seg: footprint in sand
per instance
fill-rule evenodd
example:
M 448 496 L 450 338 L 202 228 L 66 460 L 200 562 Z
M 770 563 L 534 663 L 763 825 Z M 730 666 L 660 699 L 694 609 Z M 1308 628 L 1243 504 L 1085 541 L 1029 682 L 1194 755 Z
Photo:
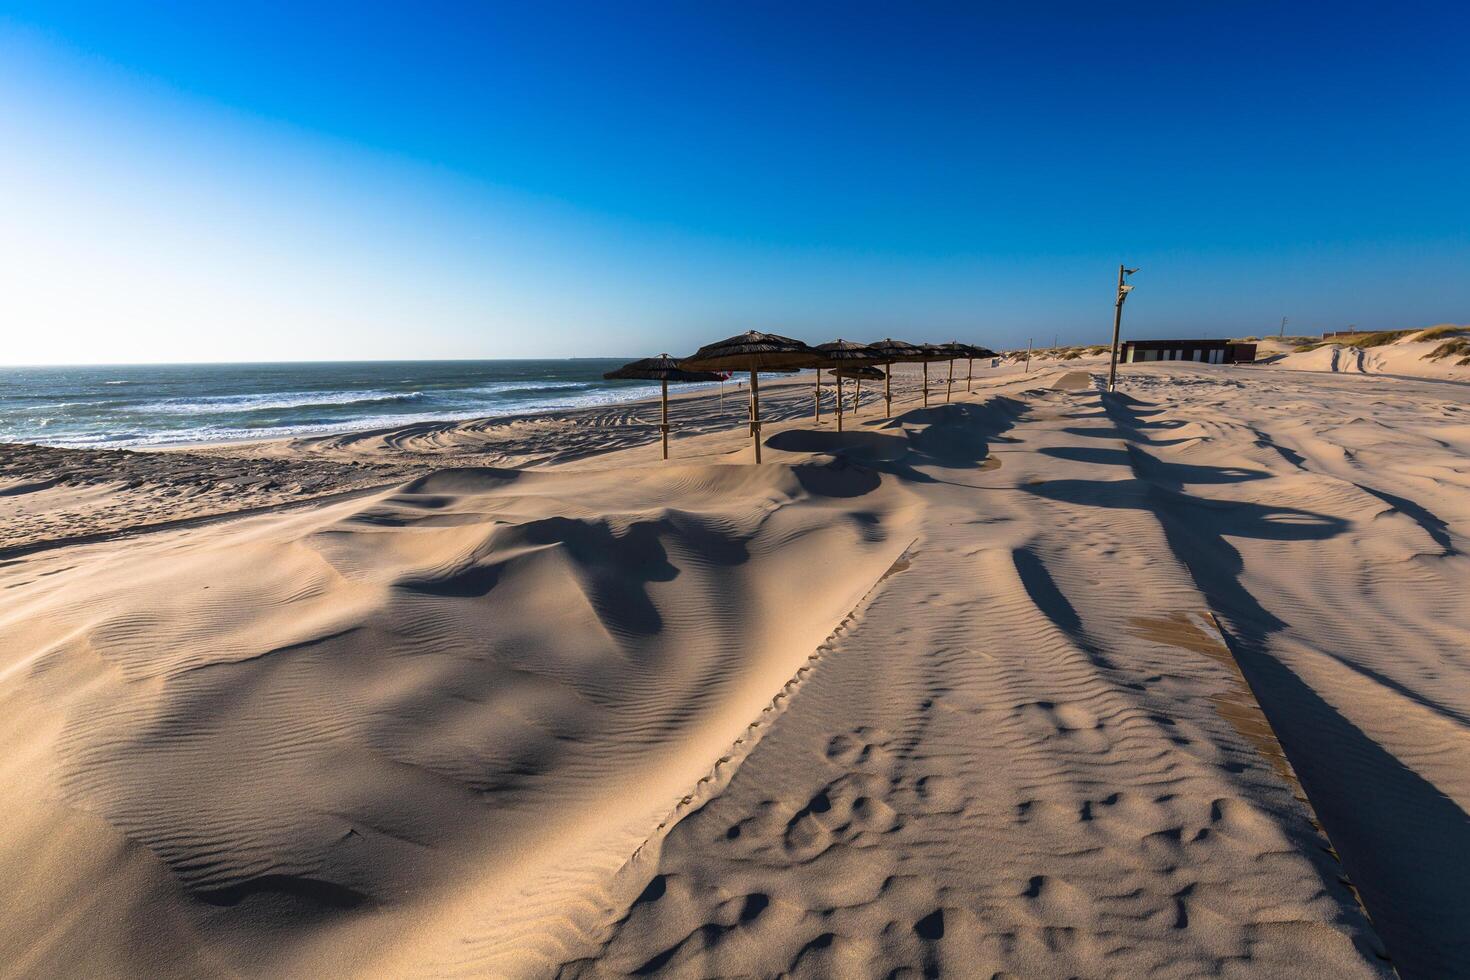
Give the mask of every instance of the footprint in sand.
M 851 772 L 829 783 L 810 798 L 789 820 L 784 835 L 784 844 L 788 856 L 799 861 L 808 861 L 820 855 L 835 844 L 852 842 L 868 834 L 880 834 L 894 828 L 898 823 L 896 811 L 880 796 L 888 791 L 889 782 L 874 776 Z
M 886 747 L 888 743 L 887 733 L 864 726 L 860 726 L 847 733 L 838 734 L 829 741 L 825 753 L 827 760 L 837 765 L 847 767 L 865 765 L 876 761 L 887 754 Z
M 1081 704 L 1065 702 L 1036 701 L 1020 705 L 1014 711 L 1028 730 L 1045 738 L 1065 738 L 1078 748 L 1090 752 L 1104 752 L 1112 746 L 1112 740 L 1105 732 L 1106 725 Z
M 922 776 L 915 784 L 915 793 L 924 812 L 932 814 L 955 814 L 963 812 L 970 801 L 970 797 L 964 792 L 963 784 L 955 778 L 940 774 Z

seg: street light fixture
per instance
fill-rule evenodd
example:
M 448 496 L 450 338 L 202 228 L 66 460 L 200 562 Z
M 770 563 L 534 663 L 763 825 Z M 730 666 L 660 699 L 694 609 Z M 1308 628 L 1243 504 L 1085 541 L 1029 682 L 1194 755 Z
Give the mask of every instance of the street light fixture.
M 1118 359 L 1122 308 L 1128 294 L 1133 289 L 1132 285 L 1126 284 L 1125 278 L 1140 271 L 1136 268 L 1130 270 L 1119 264 L 1118 284 L 1115 305 L 1115 316 L 1110 367 L 1107 390 L 1113 392 L 1115 385 Z

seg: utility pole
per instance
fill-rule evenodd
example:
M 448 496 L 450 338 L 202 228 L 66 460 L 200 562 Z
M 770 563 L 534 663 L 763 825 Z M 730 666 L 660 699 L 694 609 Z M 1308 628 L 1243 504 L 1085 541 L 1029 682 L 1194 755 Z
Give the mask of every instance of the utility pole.
M 1117 291 L 1115 305 L 1115 316 L 1110 367 L 1107 389 L 1110 392 L 1114 391 L 1119 353 L 1120 332 L 1122 308 L 1128 294 L 1134 287 L 1125 284 L 1125 278 L 1137 272 L 1137 268 L 1130 270 L 1119 264 Z

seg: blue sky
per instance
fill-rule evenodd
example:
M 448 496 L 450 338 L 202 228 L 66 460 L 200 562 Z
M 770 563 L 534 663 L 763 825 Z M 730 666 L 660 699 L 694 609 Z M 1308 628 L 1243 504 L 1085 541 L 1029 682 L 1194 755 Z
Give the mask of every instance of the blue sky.
M 750 326 L 806 337 L 965 339 L 997 345 L 1105 340 L 1117 263 L 1141 266 L 1125 323 L 1131 336 L 1263 334 L 1289 315 L 1289 331 L 1470 321 L 1470 120 L 1464 64 L 1470 17 L 1459 4 L 712 4 L 118 5 L 51 1 L 0 6 L 0 315 L 7 327 L 0 363 L 679 353 Z

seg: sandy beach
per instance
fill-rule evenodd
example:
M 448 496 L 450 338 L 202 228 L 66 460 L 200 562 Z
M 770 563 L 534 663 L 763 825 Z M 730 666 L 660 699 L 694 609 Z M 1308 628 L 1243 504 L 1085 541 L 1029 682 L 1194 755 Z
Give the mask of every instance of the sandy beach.
M 1470 795 L 1470 616 L 1463 601 L 1470 516 L 1470 387 L 1441 382 L 1179 364 L 1129 368 L 1117 396 L 1102 395 L 1096 360 L 992 371 L 921 408 L 913 372 L 902 373 L 892 420 L 869 397 L 839 436 L 828 408 L 813 426 L 809 378 L 768 387 L 765 464 L 752 466 L 740 392 L 679 397 L 673 460 L 661 464 L 648 405 L 168 453 L 8 453 L 0 608 L 4 811 L 0 864 L 14 897 L 0 939 L 5 976 L 825 976 L 1454 975 L 1470 958 L 1464 934 Z

